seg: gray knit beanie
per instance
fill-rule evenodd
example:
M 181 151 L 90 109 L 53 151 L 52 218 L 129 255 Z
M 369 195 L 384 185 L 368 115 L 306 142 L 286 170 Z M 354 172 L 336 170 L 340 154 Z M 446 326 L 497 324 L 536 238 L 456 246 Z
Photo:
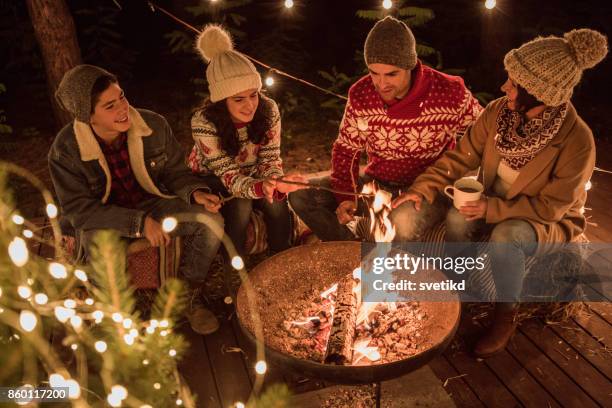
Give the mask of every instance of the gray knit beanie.
M 602 33 L 589 29 L 577 29 L 564 34 L 563 38 L 554 36 L 544 37 L 539 37 L 507 53 L 504 59 L 504 66 L 510 77 L 530 94 L 546 105 L 557 106 L 570 100 L 574 88 L 581 79 L 583 70 L 591 68 L 600 62 L 606 55 L 608 51 L 607 39 Z
M 96 80 L 103 76 L 109 76 L 114 77 L 114 75 L 103 69 L 96 66 L 83 64 L 76 66 L 65 73 L 59 85 L 55 95 L 60 105 L 66 110 L 74 115 L 77 120 L 85 123 L 89 123 L 92 109 L 91 102 L 91 92 Z
M 252 62 L 242 54 L 234 50 L 230 34 L 220 26 L 211 24 L 206 26 L 198 38 L 196 48 L 208 64 L 206 75 L 209 86 L 210 98 L 211 102 L 216 102 L 241 92 L 251 89 L 261 90 L 262 85 L 261 78 Z
M 411 70 L 417 65 L 416 41 L 412 32 L 406 24 L 390 16 L 388 16 L 383 19 L 378 21 L 370 31 L 366 39 L 364 49 L 364 56 L 366 64 L 380 63 L 399 67 L 403 69 Z

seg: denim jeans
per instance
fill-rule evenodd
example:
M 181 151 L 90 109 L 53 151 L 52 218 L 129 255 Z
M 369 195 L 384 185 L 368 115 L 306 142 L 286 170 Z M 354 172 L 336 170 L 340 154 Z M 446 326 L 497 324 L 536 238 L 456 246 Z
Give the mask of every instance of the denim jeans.
M 478 235 L 487 229 L 491 229 L 490 242 L 487 253 L 490 258 L 492 274 L 498 296 L 498 301 L 514 302 L 519 301 L 525 276 L 525 260 L 527 256 L 534 255 L 537 249 L 537 235 L 532 226 L 526 221 L 518 219 L 506 220 L 494 225 L 488 225 L 481 219 L 474 221 L 468 221 L 453 206 L 448 212 L 446 218 L 446 242 L 454 244 L 452 246 L 447 245 L 446 255 L 455 257 L 460 255 L 475 257 L 476 246 L 470 243 L 478 239 Z
M 323 241 L 343 241 L 356 239 L 354 235 L 346 226 L 339 223 L 335 211 L 338 205 L 335 195 L 329 191 L 313 189 L 305 189 L 294 192 L 289 195 L 289 201 L 293 209 L 309 228 Z M 407 202 L 392 211 L 390 215 L 391 222 L 395 225 L 396 233 L 395 241 L 413 241 L 418 240 L 431 228 L 443 220 L 446 209 L 445 199 L 440 196 L 433 204 L 423 201 L 420 211 L 416 211 L 412 202 Z M 399 195 L 401 187 L 380 185 L 380 187 L 392 193 L 394 198 Z M 310 183 L 330 187 L 330 180 L 328 176 L 320 179 L 312 180 Z M 368 215 L 363 200 L 359 200 L 358 214 Z M 360 181 L 360 186 L 371 180 L 363 177 Z
M 253 207 L 262 211 L 267 232 L 268 244 L 271 252 L 276 253 L 290 248 L 293 228 L 292 221 L 287 202 L 287 200 L 277 201 L 270 203 L 265 199 L 232 198 L 223 205 L 221 209 L 221 213 L 225 220 L 225 230 L 228 235 L 234 244 L 237 250 L 242 256 L 246 256 L 246 233 Z M 230 195 L 217 176 L 206 176 L 204 178 L 209 186 L 216 194 L 220 194 L 225 197 Z
M 201 283 L 205 280 L 210 266 L 219 248 L 221 241 L 221 237 L 217 236 L 208 225 L 197 222 L 180 222 L 174 231 L 170 232 L 170 236 L 180 236 L 182 240 L 182 254 L 179 266 L 179 271 L 185 279 L 196 284 Z M 195 204 L 189 204 L 180 199 L 151 198 L 141 203 L 138 208 L 145 210 L 149 216 L 161 223 L 165 217 L 180 213 L 203 213 L 210 217 L 212 222 L 216 223 L 222 230 L 224 221 L 220 214 L 214 214 L 205 210 L 203 206 Z M 81 232 L 80 237 L 81 244 L 87 253 L 93 237 L 99 230 L 87 230 Z

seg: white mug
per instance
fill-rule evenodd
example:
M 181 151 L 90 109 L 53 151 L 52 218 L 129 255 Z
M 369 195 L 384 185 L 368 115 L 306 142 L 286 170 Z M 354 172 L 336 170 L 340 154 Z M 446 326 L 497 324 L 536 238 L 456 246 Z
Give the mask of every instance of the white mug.
M 444 193 L 453 200 L 453 205 L 457 210 L 467 202 L 479 200 L 483 191 L 483 185 L 475 179 L 470 177 L 464 177 L 459 179 L 452 185 L 447 185 L 444 189 Z M 472 190 L 467 192 L 466 189 Z

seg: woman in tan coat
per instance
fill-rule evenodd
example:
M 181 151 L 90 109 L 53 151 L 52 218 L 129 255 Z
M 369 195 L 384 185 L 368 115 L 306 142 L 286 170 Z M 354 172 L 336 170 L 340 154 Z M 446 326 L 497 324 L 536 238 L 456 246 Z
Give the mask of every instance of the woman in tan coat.
M 586 185 L 592 174 L 595 163 L 595 146 L 591 130 L 578 115 L 570 100 L 574 86 L 579 82 L 584 69 L 593 67 L 603 59 L 607 52 L 607 38 L 594 30 L 580 29 L 566 33 L 563 38 L 557 37 L 538 38 L 505 55 L 504 64 L 509 77 L 501 88 L 505 96 L 490 103 L 474 125 L 454 150 L 449 151 L 415 181 L 409 190 L 394 202 L 394 207 L 411 200 L 418 211 L 423 199 L 431 203 L 444 188 L 470 171 L 481 167 L 480 177 L 485 193 L 480 200 L 467 203 L 459 209 L 451 208 L 446 217 L 447 242 L 472 242 L 485 228 L 491 232 L 490 242 L 494 243 L 490 252 L 493 277 L 498 295 L 493 326 L 477 343 L 474 351 L 477 356 L 486 357 L 504 349 L 515 329 L 516 306 L 521 293 L 525 271 L 525 257 L 541 251 L 547 243 L 571 242 L 584 231 L 586 223 L 583 210 L 586 199 Z

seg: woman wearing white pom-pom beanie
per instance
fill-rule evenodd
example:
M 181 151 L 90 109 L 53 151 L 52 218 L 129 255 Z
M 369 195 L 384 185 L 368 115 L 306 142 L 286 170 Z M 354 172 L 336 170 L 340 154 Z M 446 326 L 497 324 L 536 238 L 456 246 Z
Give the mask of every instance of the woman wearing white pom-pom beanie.
M 197 50 L 208 64 L 206 72 L 210 95 L 201 107 L 193 114 L 191 122 L 194 145 L 188 159 L 188 164 L 192 171 L 206 177 L 206 182 L 215 192 L 235 198 L 226 202 L 221 210 L 225 220 L 226 231 L 241 254 L 245 253 L 246 230 L 253 206 L 259 207 L 263 212 L 267 228 L 268 244 L 273 253 L 289 248 L 292 231 L 291 220 L 286 198 L 287 193 L 296 190 L 295 186 L 274 180 L 283 176 L 282 161 L 280 157 L 281 125 L 279 110 L 275 102 L 261 93 L 262 84 L 260 75 L 249 60 L 233 48 L 230 34 L 218 25 L 208 25 L 197 39 Z M 306 181 L 301 176 L 285 176 L 287 180 Z
M 486 193 L 480 200 L 470 202 L 457 210 L 453 208 L 447 214 L 447 242 L 472 242 L 484 228 L 491 232 L 490 242 L 496 243 L 489 252 L 497 295 L 493 326 L 477 343 L 474 351 L 477 356 L 488 356 L 503 350 L 515 330 L 516 306 L 520 298 L 525 272 L 524 257 L 545 251 L 553 243 L 571 242 L 584 231 L 586 224 L 583 210 L 586 199 L 586 185 L 591 177 L 595 163 L 595 145 L 591 130 L 578 115 L 570 100 L 574 88 L 580 81 L 583 70 L 595 66 L 606 56 L 608 49 L 606 36 L 589 29 L 571 30 L 562 37 L 539 37 L 506 54 L 504 64 L 509 77 L 500 89 L 507 95 L 490 103 L 466 136 L 460 142 L 455 150 L 450 150 L 416 180 L 407 193 L 397 199 L 394 207 L 409 199 L 418 208 L 424 198 L 431 203 L 436 195 L 470 170 L 481 168 L 480 178 Z

